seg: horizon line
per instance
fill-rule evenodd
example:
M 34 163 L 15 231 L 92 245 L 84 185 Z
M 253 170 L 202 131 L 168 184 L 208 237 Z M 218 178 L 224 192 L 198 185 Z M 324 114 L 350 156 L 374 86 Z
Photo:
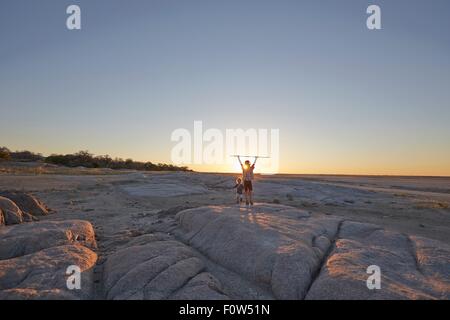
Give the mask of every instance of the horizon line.
M 422 174 L 424 175 L 416 174 L 374 174 L 366 173 L 362 174 L 350 173 L 301 173 L 299 172 L 293 173 L 280 172 L 271 174 L 267 173 L 255 173 L 255 175 L 262 175 L 266 176 L 275 175 L 283 175 L 322 176 L 345 176 L 352 177 L 350 176 L 359 177 L 402 177 L 433 178 L 450 178 L 450 175 L 436 175 Z M 70 153 L 59 153 L 53 152 L 48 154 L 29 150 L 25 149 L 26 148 L 13 150 L 4 145 L 0 147 L 4 147 L 13 152 L 20 152 L 27 151 L 47 157 L 56 154 L 74 154 L 78 152 L 85 151 L 95 156 L 108 156 L 114 159 L 118 158 L 125 159 L 120 157 L 114 156 L 107 154 L 97 154 L 88 150 L 80 150 Z M 222 174 L 238 174 L 238 172 L 226 171 L 203 171 L 194 169 L 187 164 L 183 164 L 182 166 L 186 166 L 191 172 L 203 173 Z M 146 162 L 157 163 L 150 160 L 138 160 L 132 159 L 133 161 L 140 162 Z M 177 166 L 181 166 L 171 162 L 167 163 L 162 164 L 169 164 Z

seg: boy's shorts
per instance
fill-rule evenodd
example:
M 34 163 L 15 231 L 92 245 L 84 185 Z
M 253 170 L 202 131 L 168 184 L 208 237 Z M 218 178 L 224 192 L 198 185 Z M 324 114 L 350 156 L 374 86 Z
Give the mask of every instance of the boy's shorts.
M 253 190 L 252 185 L 252 181 L 244 181 L 244 190 L 247 191 L 251 191 Z

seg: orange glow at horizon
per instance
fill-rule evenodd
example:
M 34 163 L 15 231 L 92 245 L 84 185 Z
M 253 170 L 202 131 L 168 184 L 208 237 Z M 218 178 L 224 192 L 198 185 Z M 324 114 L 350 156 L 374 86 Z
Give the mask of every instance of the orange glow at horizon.
M 329 167 L 324 164 L 310 163 L 299 163 L 295 164 L 285 165 L 281 164 L 278 174 L 308 174 L 341 175 L 376 175 L 399 176 L 450 176 L 450 166 L 445 164 L 432 166 L 398 165 L 385 166 L 382 164 L 369 166 L 363 165 L 352 165 L 351 163 L 334 167 Z M 194 171 L 216 173 L 234 173 L 238 175 L 242 174 L 242 170 L 238 162 L 232 164 L 214 165 L 189 165 L 188 167 Z M 257 163 L 255 167 L 255 174 L 267 174 L 267 172 L 261 171 Z

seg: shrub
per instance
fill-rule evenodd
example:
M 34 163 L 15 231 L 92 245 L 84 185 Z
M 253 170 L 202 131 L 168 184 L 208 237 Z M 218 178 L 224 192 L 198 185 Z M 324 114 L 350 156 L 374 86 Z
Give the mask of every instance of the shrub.
M 9 160 L 11 159 L 10 150 L 8 148 L 4 147 L 0 147 L 0 160 Z
M 150 162 L 140 162 L 129 159 L 124 160 L 120 158 L 115 158 L 114 160 L 108 155 L 94 156 L 87 151 L 81 151 L 74 154 L 59 155 L 53 154 L 45 159 L 45 162 L 53 164 L 71 167 L 76 167 L 81 166 L 89 168 L 100 168 L 123 169 L 127 169 L 147 171 L 190 171 L 187 167 L 183 166 L 181 167 L 165 164 L 154 164 Z
M 38 154 L 28 151 L 17 151 L 15 152 L 11 152 L 10 155 L 11 155 L 11 159 L 18 161 L 39 161 L 44 159 L 45 158 L 41 155 L 43 154 Z

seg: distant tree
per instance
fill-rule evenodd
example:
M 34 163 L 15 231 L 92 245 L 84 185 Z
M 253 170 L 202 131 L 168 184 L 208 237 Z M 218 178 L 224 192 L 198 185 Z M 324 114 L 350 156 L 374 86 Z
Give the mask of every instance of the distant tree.
M 0 160 L 9 160 L 11 159 L 10 150 L 8 148 L 4 147 L 0 147 Z
M 107 168 L 111 168 L 112 162 L 113 162 L 112 158 L 108 155 L 104 155 L 102 156 L 97 156 L 94 158 L 95 164 L 98 167 Z
M 11 159 L 18 161 L 40 161 L 44 159 L 44 158 L 42 155 L 42 154 L 32 152 L 24 150 L 25 151 L 18 151 L 12 152 L 10 153 L 11 157 Z
M 150 162 L 141 162 L 135 161 L 129 158 L 125 160 L 121 158 L 116 158 L 112 159 L 109 155 L 99 156 L 94 156 L 87 151 L 80 151 L 74 154 L 59 155 L 53 154 L 45 159 L 45 162 L 60 165 L 72 167 L 82 166 L 89 168 L 100 168 L 123 169 L 128 169 L 146 171 L 191 171 L 186 167 L 181 167 L 160 163 L 156 165 Z
M 47 163 L 71 167 L 76 167 L 81 166 L 89 168 L 100 168 L 123 169 L 127 169 L 147 171 L 191 171 L 190 169 L 184 166 L 180 167 L 169 164 L 160 163 L 156 164 L 149 162 L 143 162 L 135 161 L 130 158 L 125 160 L 121 158 L 116 158 L 112 159 L 109 155 L 105 155 L 95 156 L 87 151 L 80 151 L 76 153 L 63 155 L 53 154 L 47 157 L 43 157 L 41 154 L 28 151 L 21 151 L 11 152 L 7 147 L 0 147 L 0 160 L 29 161 L 40 161 L 44 160 Z

